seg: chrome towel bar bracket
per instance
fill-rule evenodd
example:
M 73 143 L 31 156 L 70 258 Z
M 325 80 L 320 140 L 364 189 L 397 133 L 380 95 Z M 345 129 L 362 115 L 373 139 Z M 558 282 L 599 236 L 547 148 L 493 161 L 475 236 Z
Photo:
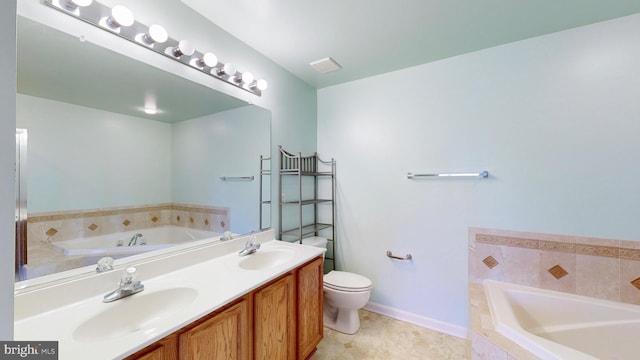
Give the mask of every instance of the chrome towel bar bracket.
M 392 255 L 394 254 L 390 251 L 387 251 L 386 254 L 387 257 L 394 259 L 406 261 L 407 260 L 412 260 L 412 255 L 410 254 L 408 254 L 403 257 Z

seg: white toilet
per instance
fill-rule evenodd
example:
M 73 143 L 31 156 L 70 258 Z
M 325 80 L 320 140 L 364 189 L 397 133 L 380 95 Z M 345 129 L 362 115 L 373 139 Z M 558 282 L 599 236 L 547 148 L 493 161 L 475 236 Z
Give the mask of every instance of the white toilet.
M 372 282 L 367 278 L 357 274 L 341 271 L 334 270 L 324 275 L 323 281 L 324 297 L 324 326 L 343 333 L 350 334 L 354 334 L 359 329 L 360 325 L 358 310 L 366 305 L 370 297 Z M 320 237 L 311 237 L 303 239 L 303 244 L 326 248 L 327 239 Z

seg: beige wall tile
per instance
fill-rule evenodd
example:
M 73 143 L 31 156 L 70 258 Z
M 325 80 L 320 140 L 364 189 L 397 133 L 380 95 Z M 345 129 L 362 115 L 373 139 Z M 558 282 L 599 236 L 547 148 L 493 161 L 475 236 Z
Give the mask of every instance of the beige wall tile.
M 488 244 L 477 242 L 474 250 L 469 253 L 469 277 L 470 281 L 479 283 L 486 279 L 491 279 L 531 286 L 539 286 L 540 280 L 540 258 L 538 250 L 525 248 Z M 496 260 L 498 264 L 494 268 L 490 268 L 482 261 L 489 256 Z
M 580 295 L 590 296 L 596 298 L 620 301 L 620 260 L 617 258 L 576 254 L 576 260 L 577 277 L 576 282 L 576 293 Z
M 576 263 L 576 253 L 570 253 L 550 251 L 544 251 L 540 250 L 540 268 L 539 268 L 540 284 L 541 288 L 571 293 L 576 293 L 577 270 Z M 558 279 L 551 274 L 548 270 L 557 265 L 560 265 L 568 274 Z
M 640 277 L 640 260 L 636 260 L 620 259 L 620 301 L 640 305 L 640 289 L 630 283 Z

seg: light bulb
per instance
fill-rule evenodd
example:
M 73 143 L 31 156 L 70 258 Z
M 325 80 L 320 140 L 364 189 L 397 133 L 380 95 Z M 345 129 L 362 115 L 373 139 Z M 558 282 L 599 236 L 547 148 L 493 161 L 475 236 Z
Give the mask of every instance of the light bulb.
M 263 91 L 267 89 L 268 85 L 267 81 L 263 79 L 261 79 L 256 82 L 256 88 L 261 91 Z
M 223 68 L 223 72 L 229 76 L 233 76 L 235 74 L 236 70 L 235 66 L 231 63 L 226 63 Z
M 251 84 L 254 80 L 254 75 L 250 72 L 244 72 L 242 75 L 241 80 L 242 78 L 242 83 L 247 84 Z
M 152 45 L 154 43 L 164 43 L 168 38 L 168 34 L 164 27 L 160 25 L 155 24 L 150 26 L 147 32 L 142 37 L 143 42 L 148 45 Z
M 107 19 L 107 23 L 113 28 L 118 28 L 122 26 L 131 26 L 135 20 L 132 11 L 121 5 L 115 5 L 111 11 L 111 16 Z
M 171 51 L 172 55 L 177 58 L 183 55 L 187 56 L 191 56 L 195 52 L 195 48 L 193 46 L 189 41 L 185 40 L 181 40 L 176 47 L 174 47 Z
M 196 65 L 200 67 L 214 67 L 217 63 L 218 62 L 217 57 L 215 54 L 211 53 L 208 52 L 203 55 L 201 59 L 196 60 Z

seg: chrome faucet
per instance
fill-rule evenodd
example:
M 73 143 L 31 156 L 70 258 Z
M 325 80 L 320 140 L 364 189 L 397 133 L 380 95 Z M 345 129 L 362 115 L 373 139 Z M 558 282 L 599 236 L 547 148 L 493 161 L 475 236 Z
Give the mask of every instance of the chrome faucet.
M 135 276 L 137 269 L 132 266 L 125 269 L 117 289 L 111 292 L 106 294 L 103 299 L 103 302 L 107 303 L 115 301 L 131 295 L 135 294 L 144 290 L 144 285 L 139 281 L 134 281 Z
M 244 256 L 249 255 L 254 253 L 259 249 L 261 245 L 257 241 L 257 239 L 255 235 L 253 237 L 252 235 L 245 245 L 245 248 L 239 252 L 239 256 Z
M 143 236 L 141 233 L 137 233 L 131 238 L 128 244 L 128 246 L 132 246 L 136 245 L 137 241 L 137 239 Z

